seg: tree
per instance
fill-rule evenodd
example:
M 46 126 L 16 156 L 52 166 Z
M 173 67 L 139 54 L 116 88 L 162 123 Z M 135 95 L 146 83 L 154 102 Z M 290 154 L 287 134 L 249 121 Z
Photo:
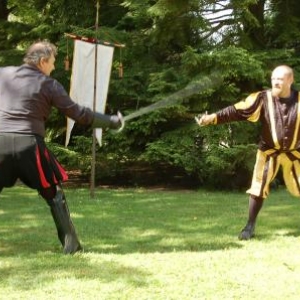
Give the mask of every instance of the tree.
M 205 88 L 195 89 L 195 93 L 181 99 L 165 108 L 144 115 L 129 122 L 121 135 L 115 135 L 106 133 L 103 140 L 105 147 L 99 148 L 100 176 L 104 173 L 105 166 L 118 172 L 132 164 L 145 163 L 176 167 L 204 183 L 208 182 L 220 186 L 218 170 L 227 168 L 228 181 L 242 169 L 243 174 L 248 174 L 241 166 L 249 167 L 249 157 L 253 147 L 249 144 L 249 140 L 253 143 L 257 137 L 257 129 L 243 124 L 217 127 L 213 130 L 199 129 L 194 122 L 194 116 L 207 110 L 213 111 L 235 102 L 254 90 L 269 87 L 269 72 L 276 64 L 285 63 L 294 67 L 297 79 L 299 60 L 299 10 L 297 1 L 261 0 L 220 0 L 216 1 L 206 0 L 100 0 L 99 29 L 95 30 L 96 0 L 72 0 L 8 0 L 0 2 L 1 40 L 0 65 L 21 61 L 22 50 L 31 42 L 39 38 L 47 38 L 59 46 L 56 70 L 53 74 L 69 90 L 70 73 L 64 70 L 63 62 L 66 55 L 72 56 L 72 42 L 64 36 L 65 32 L 96 37 L 101 40 L 123 43 L 127 46 L 121 50 L 116 48 L 111 78 L 107 108 L 107 113 L 114 112 L 119 109 L 126 115 L 164 99 L 188 86 L 206 82 Z M 48 140 L 53 143 L 63 144 L 65 120 L 58 113 L 53 113 L 49 125 Z M 75 128 L 70 149 L 86 157 L 91 132 L 85 129 Z M 122 80 L 118 75 L 118 68 L 121 61 L 124 67 L 124 76 Z M 238 160 L 233 161 L 234 153 L 239 153 Z M 220 180 L 225 183 L 226 176 Z M 207 170 L 211 170 L 208 177 Z
M 268 13 L 267 16 L 267 22 L 268 44 L 269 47 L 284 48 L 289 48 L 293 47 L 297 49 L 299 48 L 300 32 L 299 34 L 300 17 L 300 13 L 299 2 L 294 0 L 288 1 L 270 0 Z

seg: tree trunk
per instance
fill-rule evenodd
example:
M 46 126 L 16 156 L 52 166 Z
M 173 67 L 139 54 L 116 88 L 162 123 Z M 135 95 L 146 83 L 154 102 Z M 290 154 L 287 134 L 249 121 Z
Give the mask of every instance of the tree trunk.
M 9 11 L 7 5 L 7 0 L 0 0 L 0 22 L 3 21 L 7 21 L 9 13 Z
M 263 49 L 265 46 L 265 33 L 264 22 L 265 0 L 258 0 L 257 3 L 249 6 L 249 10 L 251 13 L 256 19 L 258 23 L 258 25 L 253 27 L 253 23 L 248 23 L 247 20 L 244 24 L 244 30 L 250 40 L 252 45 L 254 49 Z
M 6 48 L 7 36 L 7 31 L 4 26 L 7 22 L 8 20 L 9 12 L 10 12 L 7 6 L 8 2 L 7 0 L 0 0 L 0 50 L 2 50 Z

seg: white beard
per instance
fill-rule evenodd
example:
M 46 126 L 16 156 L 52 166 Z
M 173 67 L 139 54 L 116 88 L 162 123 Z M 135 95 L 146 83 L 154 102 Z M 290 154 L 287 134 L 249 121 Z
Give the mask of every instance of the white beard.
M 272 96 L 277 97 L 279 97 L 280 93 L 281 95 L 282 90 L 279 88 L 274 87 L 273 89 L 272 87 L 272 92 L 271 90 Z

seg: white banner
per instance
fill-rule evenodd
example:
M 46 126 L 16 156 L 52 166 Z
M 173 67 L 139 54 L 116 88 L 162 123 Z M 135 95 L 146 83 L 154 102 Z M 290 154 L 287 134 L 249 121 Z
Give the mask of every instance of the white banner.
M 75 39 L 73 60 L 70 93 L 70 97 L 78 104 L 88 107 L 93 110 L 94 94 L 95 68 L 95 52 L 97 46 L 97 75 L 95 105 L 95 111 L 97 112 L 104 113 L 106 104 L 112 64 L 114 48 L 110 46 L 106 46 L 98 44 L 94 44 Z M 67 117 L 67 125 L 65 145 L 66 147 L 69 143 L 71 134 L 75 121 Z M 101 147 L 102 141 L 102 129 L 100 128 L 95 130 L 96 134 L 96 139 Z

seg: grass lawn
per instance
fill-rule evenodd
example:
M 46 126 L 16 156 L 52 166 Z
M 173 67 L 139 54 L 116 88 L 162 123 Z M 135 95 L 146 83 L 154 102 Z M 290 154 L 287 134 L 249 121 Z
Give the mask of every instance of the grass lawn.
M 265 204 L 258 220 L 255 239 L 248 241 L 239 241 L 236 236 L 245 224 L 248 210 L 248 200 L 246 193 L 215 192 L 202 190 L 194 191 L 172 191 L 137 189 L 97 189 L 94 199 L 90 198 L 88 189 L 65 189 L 72 217 L 85 251 L 72 256 L 63 254 L 48 207 L 35 191 L 21 186 L 17 186 L 11 189 L 5 189 L 0 196 L 0 299 L 63 299 L 146 300 L 157 299 L 161 300 L 218 299 L 300 299 L 300 202 L 283 188 L 272 192 Z

